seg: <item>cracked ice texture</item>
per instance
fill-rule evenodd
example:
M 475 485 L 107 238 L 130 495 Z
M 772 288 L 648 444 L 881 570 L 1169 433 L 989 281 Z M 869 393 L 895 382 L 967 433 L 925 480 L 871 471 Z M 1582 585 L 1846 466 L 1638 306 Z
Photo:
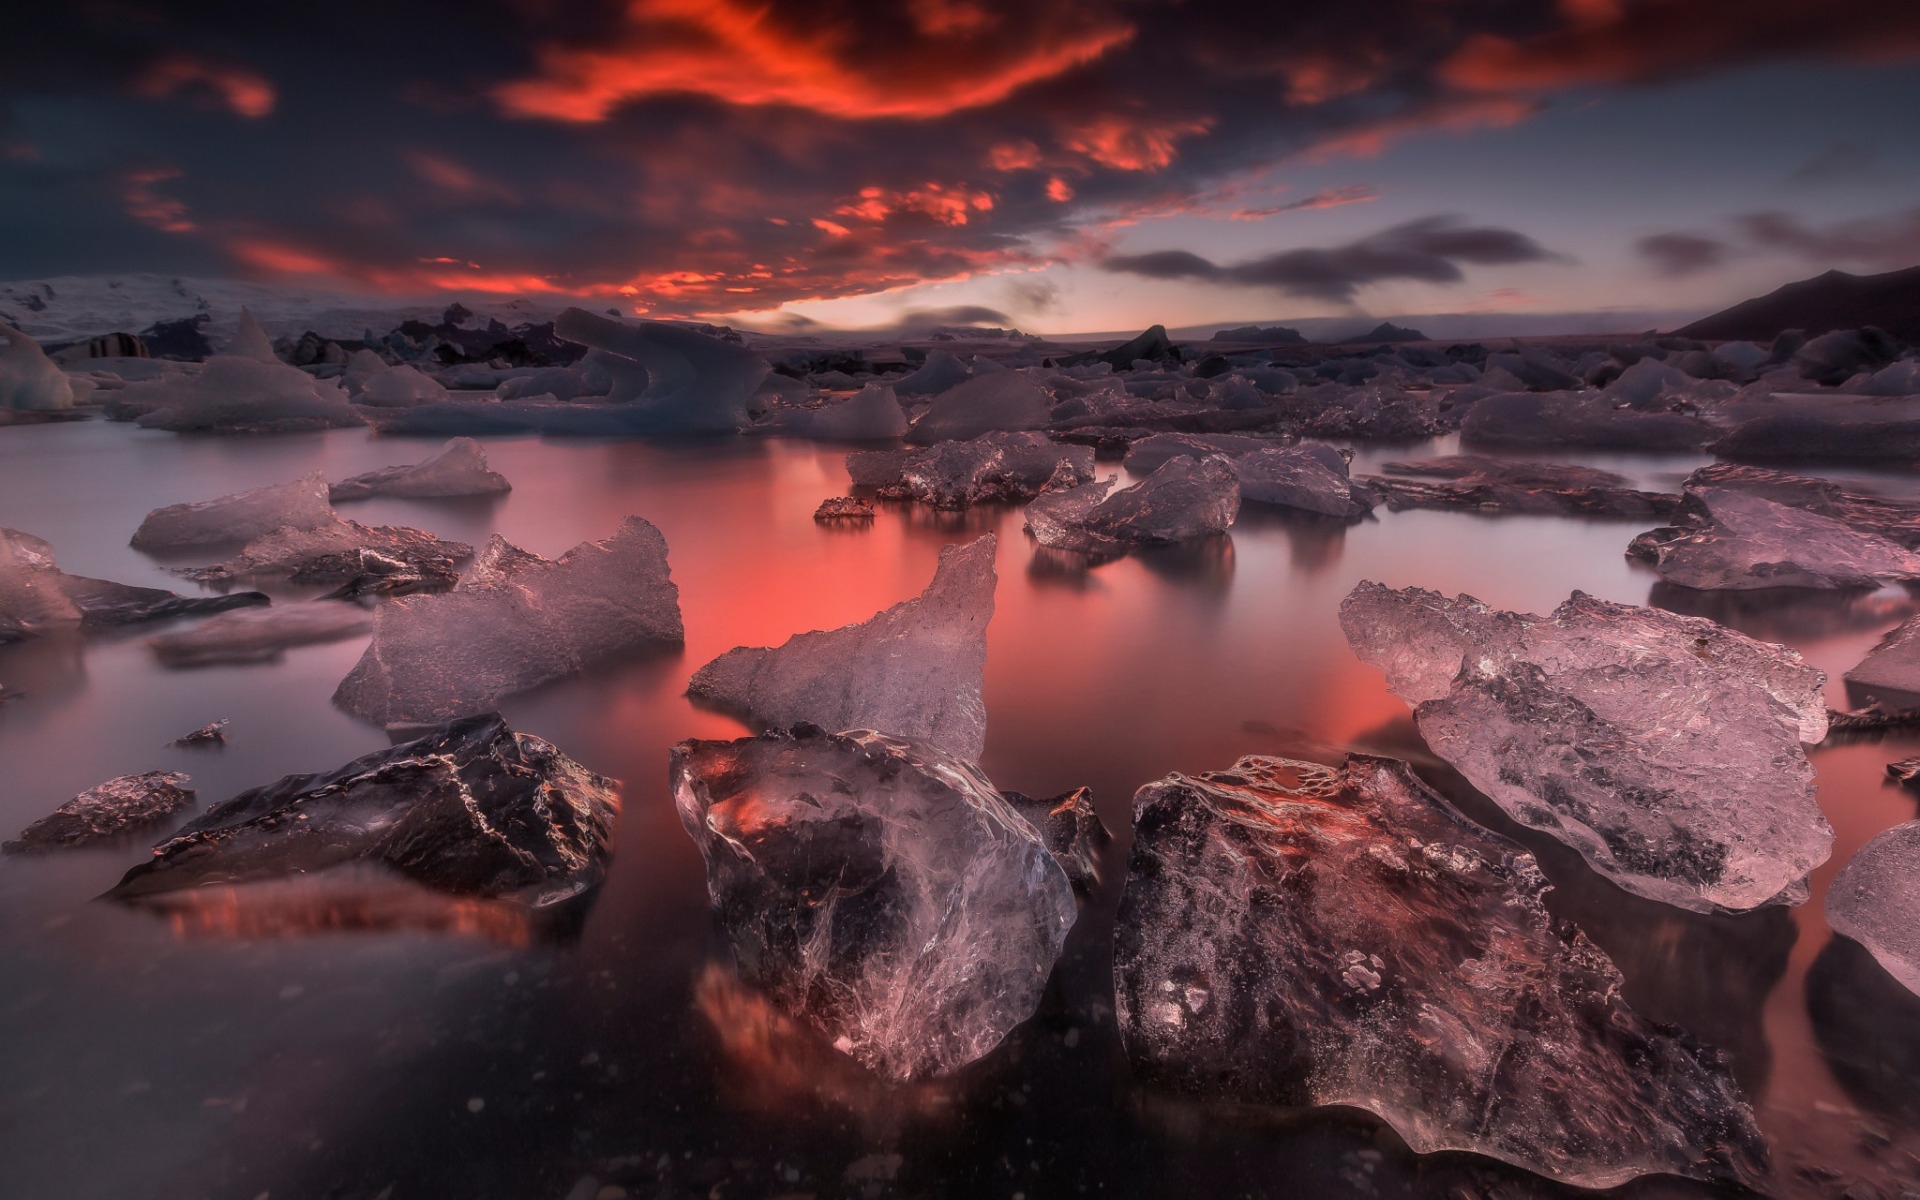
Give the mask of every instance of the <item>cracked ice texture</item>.
M 1136 1073 L 1176 1090 L 1258 1104 L 1360 1107 L 1387 1121 L 1417 1153 L 1469 1150 L 1580 1186 L 1604 1189 L 1653 1172 L 1756 1185 L 1765 1169 L 1766 1149 L 1745 1101 L 1715 1053 L 1634 1013 L 1621 999 L 1622 976 L 1605 954 L 1541 903 L 1548 888 L 1531 854 L 1463 819 L 1398 760 L 1353 754 L 1341 769 L 1266 757 L 1243 757 L 1228 772 L 1167 776 L 1134 796 L 1134 839 L 1115 938 L 1116 1017 Z
M 511 730 L 498 714 L 487 713 L 452 722 L 419 739 L 370 753 L 330 772 L 288 776 L 220 803 L 155 847 L 151 859 L 131 869 L 108 896 L 128 901 L 207 885 L 242 884 L 310 874 L 355 863 L 372 863 L 432 888 L 456 895 L 503 899 L 539 909 L 579 894 L 602 880 L 620 808 L 616 781 L 594 774 L 542 739 Z
M 1341 605 L 1340 623 L 1358 657 L 1385 672 L 1390 690 L 1414 706 L 1415 721 L 1429 746 L 1518 822 L 1546 832 L 1578 850 L 1593 868 L 1629 892 L 1697 912 L 1742 911 L 1772 902 L 1802 903 L 1807 897 L 1805 876 L 1830 855 L 1833 834 L 1815 801 L 1814 772 L 1802 748 L 1825 737 L 1824 675 L 1785 647 L 1755 641 L 1708 620 L 1604 601 L 1577 592 L 1547 617 L 1497 611 L 1466 595 L 1450 600 L 1435 591 L 1360 583 Z
M 1749 491 L 1712 487 L 1688 488 L 1686 501 L 1704 514 L 1705 524 L 1665 540 L 1649 540 L 1656 569 L 1667 582 L 1698 590 L 1739 590 L 1784 587 L 1837 589 L 1874 588 L 1884 582 L 1920 579 L 1920 554 L 1883 537 L 1855 529 L 1834 517 L 1784 504 Z
M 987 627 L 994 612 L 996 538 L 988 534 L 967 545 L 943 548 L 934 578 L 920 596 L 896 605 L 863 622 L 835 630 L 799 633 L 778 648 L 738 647 L 702 667 L 689 683 L 688 694 L 739 714 L 765 729 L 805 722 L 835 730 L 866 729 L 926 741 L 971 762 L 979 758 L 984 748 L 986 717 L 983 695 Z
M 324 475 L 317 472 L 287 483 L 267 485 L 201 502 L 170 505 L 150 511 L 130 541 L 137 549 L 167 551 L 249 541 L 282 528 L 313 530 L 332 524 L 336 520 Z
M 1866 843 L 1839 871 L 1829 888 L 1825 902 L 1826 918 L 1835 931 L 1865 946 L 1880 965 L 1909 990 L 1920 995 L 1920 821 L 1909 821 L 1884 831 Z
M 1222 455 L 1201 458 L 1177 457 L 1169 459 L 1142 482 L 1109 495 L 1114 478 L 1072 487 L 1073 478 L 1062 470 L 1026 509 L 1026 527 L 1042 546 L 1091 554 L 1118 554 L 1134 546 L 1171 543 L 1223 533 L 1235 522 L 1240 506 L 1240 486 L 1232 463 Z
M 555 561 L 518 549 L 496 535 L 456 587 L 445 594 L 398 597 L 377 609 L 372 643 L 335 692 L 334 703 L 363 718 L 387 726 L 439 721 L 489 708 L 498 698 L 573 674 L 608 657 L 656 644 L 678 644 L 685 640 L 676 586 L 671 582 L 664 536 L 646 520 L 630 516 L 612 537 L 574 547 Z
M 887 1079 L 908 1080 L 948 1073 L 987 1054 L 1034 1011 L 1076 914 L 1068 877 L 1030 824 L 1006 802 L 976 766 L 928 744 L 863 730 L 837 735 L 805 727 L 736 741 L 685 741 L 673 749 L 669 778 L 680 817 L 706 860 L 710 898 L 743 976 L 778 1007 L 817 1026 L 843 1051 Z
M 438 453 L 420 463 L 386 467 L 349 478 L 329 488 L 331 501 L 340 502 L 382 496 L 410 498 L 444 498 L 499 494 L 511 490 L 511 485 L 502 475 L 489 469 L 483 447 L 472 438 L 458 437 L 449 440 Z
M 16 839 L 0 844 L 0 852 L 21 853 L 87 845 L 109 840 L 136 826 L 153 823 L 193 803 L 197 793 L 185 785 L 190 777 L 182 773 L 157 771 L 114 778 L 79 794 L 48 815 L 25 828 Z
M 1092 447 L 1061 445 L 1036 432 L 989 433 L 968 441 L 943 441 L 925 449 L 862 451 L 851 453 L 846 460 L 852 486 L 875 489 L 883 498 L 915 500 L 938 508 L 956 510 L 988 502 L 1028 502 L 1047 484 L 1063 463 L 1069 465 L 1071 483 L 1084 483 L 1092 480 L 1095 460 Z
M 621 323 L 577 308 L 567 308 L 555 320 L 555 335 L 599 350 L 594 359 L 613 379 L 608 403 L 630 406 L 643 417 L 646 430 L 654 432 L 732 432 L 746 426 L 752 398 L 771 369 L 763 358 L 744 346 L 676 325 L 659 322 Z

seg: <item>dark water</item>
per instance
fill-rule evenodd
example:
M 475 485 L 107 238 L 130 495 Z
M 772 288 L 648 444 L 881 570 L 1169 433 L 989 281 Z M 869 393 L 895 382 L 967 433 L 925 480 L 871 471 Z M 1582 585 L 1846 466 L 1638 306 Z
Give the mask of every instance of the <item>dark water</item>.
M 665 793 L 666 748 L 677 739 L 741 731 L 681 696 L 691 670 L 726 649 L 858 620 L 923 588 L 943 543 L 992 530 L 1000 535 L 998 608 L 989 631 L 987 771 L 1000 786 L 1042 795 L 1090 784 L 1123 849 L 1132 790 L 1169 771 L 1219 769 L 1246 752 L 1328 755 L 1347 745 L 1404 755 L 1478 818 L 1513 829 L 1422 748 L 1404 707 L 1349 652 L 1334 620 L 1338 602 L 1359 579 L 1469 592 L 1500 607 L 1545 612 L 1574 590 L 1644 604 L 1655 580 L 1621 555 L 1637 524 L 1388 512 L 1352 528 L 1249 508 L 1228 540 L 1072 573 L 1034 552 L 1013 509 L 950 518 L 894 507 L 864 532 L 816 527 L 811 509 L 846 486 L 840 449 L 792 443 L 553 443 L 521 438 L 487 444 L 515 491 L 489 503 L 381 501 L 342 508 L 356 520 L 412 524 L 477 544 L 494 532 L 548 556 L 642 514 L 666 533 L 688 627 L 685 653 L 619 664 L 504 704 L 509 721 L 626 783 L 613 875 L 575 936 L 554 941 L 459 913 L 424 931 L 404 913 L 287 907 L 273 928 L 218 906 L 170 920 L 91 901 L 144 853 L 144 844 L 0 861 L 0 1195 L 39 1198 L 585 1198 L 595 1197 L 1556 1195 L 1550 1184 L 1461 1155 L 1418 1159 L 1359 1116 L 1222 1112 L 1153 1093 L 1130 1080 L 1113 1025 L 1107 951 L 1113 887 L 1080 921 L 1041 1012 L 988 1059 L 944 1084 L 886 1089 L 797 1032 L 732 982 L 708 924 L 700 863 Z M 1804 908 L 1708 919 L 1629 898 L 1535 837 L 1561 906 L 1614 956 L 1636 1006 L 1725 1047 L 1774 1146 L 1778 1194 L 1834 1195 L 1856 1177 L 1892 1196 L 1920 1180 L 1920 1006 L 1821 920 L 1823 890 L 1838 865 L 1876 831 L 1916 815 L 1913 797 L 1883 783 L 1884 762 L 1920 751 L 1914 738 L 1815 751 L 1836 848 Z M 51 639 L 0 650 L 0 684 L 25 694 L 0 708 L 0 833 L 16 830 L 84 788 L 122 772 L 188 770 L 204 805 L 289 772 L 328 769 L 387 742 L 328 703 L 365 639 L 291 651 L 277 664 L 175 671 L 158 666 L 139 632 L 83 642 Z M 371 439 L 362 431 L 273 439 L 186 439 L 89 422 L 0 433 L 0 523 L 48 538 L 69 572 L 180 587 L 125 541 L 147 509 L 322 470 L 334 478 L 428 453 L 431 443 Z M 1751 601 L 1706 612 L 1747 632 L 1794 645 L 1836 680 L 1912 603 L 1898 593 L 1861 600 Z M 1586 457 L 1670 489 L 1698 460 Z M 167 740 L 218 717 L 232 718 L 225 751 L 167 749 Z M 1654 1180 L 1633 1195 L 1696 1194 L 1687 1185 Z M 1912 478 L 1859 479 L 1886 492 L 1913 494 Z M 1410 454 L 1363 451 L 1359 466 Z

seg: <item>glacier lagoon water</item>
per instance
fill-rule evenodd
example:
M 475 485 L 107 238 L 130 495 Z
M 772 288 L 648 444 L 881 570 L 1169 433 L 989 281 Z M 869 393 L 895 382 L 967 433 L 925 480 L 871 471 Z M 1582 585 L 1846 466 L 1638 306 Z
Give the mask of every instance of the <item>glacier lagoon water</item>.
M 1359 579 L 1468 592 L 1500 608 L 1546 613 L 1576 588 L 1619 602 L 1670 604 L 1797 647 L 1830 675 L 1830 700 L 1845 705 L 1839 676 L 1914 604 L 1903 595 L 1691 602 L 1621 555 L 1639 523 L 1384 510 L 1356 526 L 1245 507 L 1231 536 L 1082 571 L 1033 545 L 1014 507 L 950 514 L 888 504 L 868 529 L 815 525 L 813 507 L 845 489 L 844 446 L 742 440 L 657 443 L 489 439 L 485 443 L 511 494 L 474 501 L 378 500 L 342 507 L 355 521 L 414 525 L 477 546 L 493 533 L 548 556 L 644 515 L 665 533 L 688 630 L 685 651 L 611 663 L 501 705 L 510 722 L 623 782 L 625 809 L 609 881 L 577 927 L 550 937 L 424 897 L 291 896 L 270 921 L 215 900 L 162 917 L 93 900 L 144 854 L 145 841 L 0 863 L 0 1196 L 114 1198 L 783 1196 L 1558 1195 L 1551 1183 L 1461 1155 L 1420 1159 L 1357 1115 L 1232 1112 L 1155 1092 L 1130 1079 L 1111 1016 L 1111 883 L 1075 928 L 1039 1013 L 989 1058 L 944 1083 L 890 1089 L 823 1050 L 734 983 L 708 918 L 699 853 L 679 827 L 666 786 L 669 745 L 744 731 L 683 697 L 690 673 L 722 651 L 860 620 L 924 588 L 942 544 L 996 531 L 1000 585 L 988 642 L 986 771 L 999 786 L 1042 796 L 1089 784 L 1123 854 L 1132 792 L 1168 772 L 1221 769 L 1248 752 L 1324 758 L 1347 745 L 1406 757 L 1469 813 L 1540 852 L 1558 911 L 1578 921 L 1626 973 L 1628 1001 L 1725 1049 L 1773 1146 L 1778 1195 L 1828 1195 L 1861 1178 L 1890 1195 L 1920 1183 L 1920 1007 L 1821 920 L 1823 891 L 1842 861 L 1876 832 L 1915 815 L 1914 795 L 1884 784 L 1883 763 L 1920 752 L 1913 735 L 1814 750 L 1821 804 L 1838 836 L 1806 906 L 1724 918 L 1690 914 L 1626 896 L 1561 849 L 1515 827 L 1422 748 L 1403 704 L 1348 649 L 1335 610 Z M 0 828 L 9 835 L 83 789 L 123 772 L 186 770 L 203 806 L 290 772 L 329 769 L 388 741 L 328 702 L 366 639 L 293 649 L 275 664 L 170 670 L 154 659 L 143 629 L 84 639 L 52 638 L 1 648 Z M 278 438 L 187 438 L 90 421 L 0 434 L 0 523 L 50 540 L 67 572 L 193 591 L 126 541 L 148 509 L 322 471 L 334 479 L 431 454 L 437 442 L 372 438 L 363 430 Z M 1581 456 L 1666 491 L 1703 459 Z M 170 749 L 172 737 L 230 717 L 226 750 Z M 1453 446 L 1362 447 L 1354 472 Z M 1848 474 L 1882 494 L 1920 494 L 1913 476 Z M 1674 1180 L 1632 1186 L 1634 1195 L 1701 1194 Z

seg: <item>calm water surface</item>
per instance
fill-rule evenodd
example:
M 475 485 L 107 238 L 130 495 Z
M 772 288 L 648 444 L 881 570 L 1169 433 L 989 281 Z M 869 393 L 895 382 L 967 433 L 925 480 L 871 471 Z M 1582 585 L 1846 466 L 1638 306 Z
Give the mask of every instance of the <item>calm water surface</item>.
M 1349 652 L 1335 620 L 1338 602 L 1359 579 L 1467 592 L 1500 607 L 1544 613 L 1577 588 L 1611 600 L 1688 608 L 1799 649 L 1834 680 L 1914 605 L 1904 595 L 1684 605 L 1621 554 L 1638 524 L 1387 511 L 1352 528 L 1249 507 L 1228 539 L 1075 572 L 1035 552 L 1013 508 L 950 516 L 893 506 L 867 531 L 817 527 L 813 506 L 846 487 L 842 447 L 744 441 L 664 445 L 507 439 L 486 446 L 515 491 L 494 502 L 379 501 L 341 508 L 358 521 L 415 525 L 478 545 L 493 533 L 548 556 L 644 515 L 665 532 L 688 629 L 685 652 L 616 664 L 503 704 L 508 720 L 623 782 L 624 811 L 610 880 L 574 936 L 540 939 L 475 918 L 430 931 L 389 911 L 287 910 L 272 929 L 221 910 L 173 921 L 95 901 L 148 843 L 0 861 L 0 1195 L 41 1198 L 501 1198 L 867 1196 L 1519 1196 L 1559 1194 L 1550 1184 L 1460 1155 L 1413 1159 L 1391 1134 L 1356 1116 L 1229 1113 L 1156 1095 L 1129 1079 L 1110 1011 L 1110 886 L 1078 925 L 1041 1011 L 990 1058 L 942 1084 L 887 1089 L 798 1033 L 734 983 L 706 913 L 701 863 L 666 794 L 666 748 L 680 738 L 738 736 L 740 725 L 685 701 L 687 676 L 723 650 L 860 620 L 924 587 L 946 542 L 997 532 L 1000 584 L 989 636 L 987 771 L 1000 786 L 1042 795 L 1090 784 L 1123 855 L 1132 791 L 1167 772 L 1221 769 L 1248 752 L 1327 757 L 1348 746 L 1404 755 L 1478 820 L 1516 830 L 1422 747 L 1404 706 Z M 1920 1177 L 1920 1006 L 1822 921 L 1822 895 L 1837 866 L 1878 830 L 1916 815 L 1913 796 L 1884 784 L 1884 763 L 1920 751 L 1920 739 L 1892 739 L 1813 752 L 1837 844 L 1803 908 L 1708 919 L 1621 894 L 1552 843 L 1521 833 L 1559 887 L 1553 899 L 1615 957 L 1634 1005 L 1725 1048 L 1773 1144 L 1779 1195 L 1834 1195 L 1856 1177 L 1895 1197 Z M 0 708 L 0 833 L 10 833 L 106 777 L 161 768 L 191 772 L 203 807 L 283 774 L 328 769 L 388 742 L 328 702 L 366 640 L 293 650 L 275 664 L 168 671 L 145 646 L 150 627 L 119 636 L 34 641 L 0 651 L 0 684 L 24 694 Z M 0 523 L 49 539 L 69 572 L 189 589 L 126 541 L 147 510 L 322 470 L 332 478 L 425 456 L 434 445 L 346 431 L 304 437 L 189 439 L 95 422 L 0 432 Z M 1702 460 L 1582 457 L 1668 490 Z M 169 739 L 221 716 L 232 719 L 225 751 L 169 749 Z M 1355 469 L 1452 446 L 1362 450 Z M 1916 494 L 1912 477 L 1854 477 L 1888 494 Z M 1701 1194 L 1670 1180 L 1626 1188 L 1634 1196 Z

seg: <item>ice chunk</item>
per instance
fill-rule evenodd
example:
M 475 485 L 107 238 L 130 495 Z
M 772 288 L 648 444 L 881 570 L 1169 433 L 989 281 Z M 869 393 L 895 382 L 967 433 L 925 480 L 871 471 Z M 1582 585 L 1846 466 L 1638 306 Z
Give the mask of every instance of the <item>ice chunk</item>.
M 1573 464 L 1514 461 L 1462 455 L 1423 461 L 1385 463 L 1382 469 L 1392 475 L 1431 477 L 1445 482 L 1429 482 L 1398 478 L 1368 477 L 1365 482 L 1384 495 L 1389 508 L 1462 508 L 1485 513 L 1550 514 L 1561 513 L 1606 517 L 1641 518 L 1667 515 L 1679 510 L 1681 498 L 1674 494 L 1644 492 L 1627 487 L 1628 480 L 1614 473 Z
M 751 400 L 769 371 L 768 362 L 745 346 L 687 328 L 662 322 L 622 323 L 575 308 L 567 308 L 555 320 L 555 335 L 599 350 L 594 359 L 613 379 L 609 402 L 632 407 L 631 417 L 649 432 L 731 432 L 746 426 Z
M 1108 495 L 1114 479 L 1073 487 L 1063 471 L 1026 509 L 1026 527 L 1044 547 L 1099 555 L 1119 554 L 1134 546 L 1171 543 L 1222 533 L 1232 525 L 1240 506 L 1240 488 L 1232 463 L 1221 455 L 1200 458 L 1181 457 L 1168 460 L 1142 482 Z
M 983 753 L 986 722 L 983 694 L 987 628 L 994 610 L 996 538 L 990 534 L 966 545 L 944 547 L 932 582 L 919 596 L 886 609 L 866 621 L 839 629 L 797 634 L 778 648 L 738 647 L 708 663 L 692 676 L 688 695 L 733 712 L 763 728 L 782 728 L 804 721 L 834 730 L 869 729 L 925 741 L 973 762 Z
M 200 568 L 176 568 L 181 574 L 204 584 L 226 587 L 241 579 L 283 579 L 295 585 L 327 586 L 350 585 L 369 576 L 387 579 L 386 584 L 369 590 L 384 591 L 407 590 L 444 590 L 453 586 L 458 577 L 457 564 L 471 558 L 474 550 L 467 544 L 443 540 L 428 532 L 405 526 L 370 527 L 336 517 L 330 523 L 311 529 L 283 527 L 248 542 L 240 552 L 222 562 Z M 370 589 L 354 588 L 355 595 Z
M 107 627 L 269 603 L 267 597 L 255 591 L 220 597 L 188 598 L 166 590 L 138 587 L 67 574 L 58 568 L 51 546 L 43 540 L 16 530 L 0 528 L 0 644 L 66 629 Z
M 947 392 L 970 378 L 968 368 L 956 356 L 945 350 L 936 349 L 931 352 L 921 367 L 893 384 L 896 394 L 902 396 L 929 396 Z
M 511 490 L 511 484 L 501 475 L 489 469 L 484 450 L 478 442 L 470 438 L 458 437 L 448 441 L 437 454 L 419 463 L 382 468 L 349 478 L 329 488 L 329 497 L 335 503 L 381 496 L 416 498 L 450 498 L 499 494 Z
M 907 440 L 920 444 L 971 439 L 992 431 L 1040 430 L 1048 423 L 1051 398 L 1019 372 L 999 371 L 970 379 L 938 395 L 926 412 L 914 420 L 907 433 Z
M 548 396 L 561 401 L 572 401 L 590 397 L 605 396 L 611 388 L 611 378 L 603 371 L 584 368 L 550 367 L 530 371 L 502 381 L 498 384 L 497 393 L 502 400 Z
M 236 331 L 225 352 L 228 356 L 246 359 L 268 364 L 283 365 L 273 348 L 271 341 L 247 307 L 243 306 Z
M 168 632 L 149 639 L 148 645 L 162 663 L 173 668 L 274 661 L 291 647 L 336 641 L 370 632 L 373 624 L 373 614 L 353 604 L 331 601 L 313 601 L 239 610 L 220 614 L 186 630 Z
M 951 1072 L 987 1054 L 1035 1010 L 1076 913 L 1073 891 L 1066 874 L 1027 821 L 1009 805 L 977 767 L 930 745 L 863 730 L 837 735 L 806 727 L 737 741 L 685 741 L 673 749 L 669 778 L 681 820 L 706 859 L 710 898 L 745 981 L 764 991 L 777 1007 L 822 1029 L 837 1047 L 886 1078 L 906 1081 Z
M 861 523 L 869 522 L 875 519 L 876 511 L 872 501 L 857 497 L 830 497 L 821 501 L 814 514 L 814 520 L 819 523 L 830 524 L 842 522 Z
M 1076 892 L 1089 896 L 1099 889 L 1104 877 L 1104 854 L 1113 837 L 1098 815 L 1090 789 L 1083 787 L 1053 797 L 1035 798 L 1018 792 L 1002 791 L 1002 798 L 1029 822 L 1066 873 Z
M 677 589 L 670 579 L 666 541 L 654 525 L 632 516 L 607 540 L 584 543 L 551 561 L 517 548 L 496 535 L 455 589 L 444 594 L 400 598 L 379 606 L 372 644 L 333 695 L 336 703 L 357 716 L 387 726 L 436 721 L 485 709 L 504 696 L 571 675 L 611 657 L 651 645 L 681 643 L 684 639 Z
M 329 491 L 324 475 L 317 472 L 288 483 L 267 485 L 201 502 L 170 505 L 150 511 L 130 541 L 133 547 L 149 551 L 173 551 L 244 542 L 282 528 L 319 529 L 338 520 L 329 501 Z
M 1748 492 L 1774 502 L 1832 518 L 1857 531 L 1885 538 L 1909 549 L 1920 549 L 1920 503 L 1895 500 L 1848 490 L 1828 480 L 1794 475 L 1763 467 L 1716 462 L 1693 472 L 1684 483 L 1688 494 L 1708 487 Z M 1686 520 L 1696 524 L 1707 520 L 1707 513 L 1700 505 L 1686 505 Z
M 1341 518 L 1358 518 L 1371 511 L 1377 502 L 1367 486 L 1354 483 L 1349 476 L 1348 458 L 1332 447 L 1322 443 L 1308 443 L 1293 447 L 1264 449 L 1231 460 L 1242 500 L 1296 509 Z
M 1157 433 L 1141 439 L 1130 446 L 1122 463 L 1127 471 L 1137 476 L 1150 474 L 1169 459 L 1177 457 L 1204 457 L 1210 454 L 1222 454 L 1232 458 L 1262 450 L 1284 446 L 1287 442 L 1268 437 L 1234 434 Z
M 1462 442 L 1490 445 L 1567 446 L 1652 450 L 1693 450 L 1713 440 L 1720 431 L 1702 420 L 1674 413 L 1615 409 L 1607 398 L 1591 393 L 1513 394 L 1493 395 L 1474 404 L 1460 423 Z
M 1386 673 L 1389 689 L 1414 706 L 1415 721 L 1429 746 L 1517 821 L 1548 833 L 1578 850 L 1593 868 L 1630 892 L 1697 912 L 1742 911 L 1775 901 L 1804 902 L 1806 875 L 1830 854 L 1832 833 L 1815 801 L 1814 772 L 1802 748 L 1825 737 L 1824 675 L 1786 647 L 1757 642 L 1708 620 L 1599 600 L 1578 592 L 1546 618 L 1491 609 L 1472 598 L 1363 582 L 1342 603 L 1340 622 L 1357 655 Z
M 331 382 L 320 381 L 292 366 L 221 354 L 207 359 L 196 374 L 164 377 L 132 383 L 117 392 L 109 414 L 133 418 L 141 427 L 183 432 L 295 432 L 364 425 L 343 390 Z
M 388 370 L 389 364 L 375 351 L 365 348 L 353 352 L 349 357 L 341 381 L 351 397 L 359 395 L 369 379 Z
M 1888 764 L 1887 771 L 1889 778 L 1907 787 L 1920 789 L 1920 755 Z
M 1661 406 L 1657 403 L 1669 392 L 1687 393 L 1692 382 L 1685 373 L 1654 358 L 1644 358 L 1630 365 L 1603 390 L 1605 394 L 1633 409 L 1653 410 Z
M 1920 459 L 1920 397 L 1886 397 L 1869 395 L 1768 393 L 1747 396 L 1723 406 L 1719 419 L 1736 425 L 1708 447 L 1722 457 L 1738 459 L 1855 459 L 1910 463 Z
M 1911 617 L 1891 631 L 1854 667 L 1845 673 L 1845 679 L 1851 685 L 1872 690 L 1891 691 L 1912 704 L 1920 695 L 1920 616 Z
M 1909 821 L 1884 831 L 1867 842 L 1838 872 L 1828 890 L 1825 906 L 1827 921 L 1836 932 L 1862 944 L 1889 974 L 1911 991 L 1920 994 L 1920 821 Z
M 153 823 L 193 803 L 197 793 L 184 786 L 190 778 L 182 773 L 156 771 L 116 778 L 84 791 L 20 833 L 17 839 L 0 844 L 0 853 L 23 853 L 86 845 L 107 841 L 135 827 Z
M 1768 1155 L 1749 1108 L 1715 1052 L 1637 1015 L 1620 997 L 1624 980 L 1605 954 L 1541 903 L 1548 888 L 1533 858 L 1517 845 L 1462 820 L 1400 761 L 1354 754 L 1341 767 L 1249 756 L 1224 772 L 1168 776 L 1134 796 L 1134 839 L 1113 950 L 1117 1022 L 1137 1075 L 1178 1090 L 1254 1104 L 1359 1107 L 1380 1116 L 1418 1153 L 1467 1150 L 1584 1188 L 1608 1188 L 1653 1173 L 1761 1187 Z
M 448 389 L 410 365 L 399 365 L 384 369 L 365 378 L 355 399 L 358 404 L 378 407 L 401 408 L 441 402 L 448 400 Z
M 786 410 L 773 420 L 755 428 L 786 435 L 824 440 L 857 441 L 887 440 L 901 437 L 907 431 L 907 419 L 891 387 L 871 383 L 851 398 L 814 409 L 797 408 Z
M 848 456 L 847 464 L 853 487 L 872 488 L 885 498 L 920 501 L 937 508 L 957 510 L 984 503 L 1029 501 L 1063 468 L 1074 482 L 1086 482 L 1092 479 L 1095 457 L 1092 448 L 1061 445 L 1036 432 L 988 433 L 972 440 L 940 442 L 925 450 L 855 452 Z
M 227 718 L 221 718 L 171 741 L 170 746 L 191 748 L 224 747 L 227 743 L 225 729 L 229 722 Z
M 373 863 L 442 892 L 546 907 L 581 894 L 602 880 L 619 811 L 616 782 L 589 771 L 540 738 L 512 731 L 497 714 L 487 713 L 451 722 L 416 740 L 368 754 L 328 773 L 288 776 L 222 802 L 154 848 L 152 859 L 130 870 L 107 896 L 129 902 L 213 884 L 240 884 L 310 874 L 354 863 Z
M 36 341 L 15 328 L 0 323 L 0 339 L 7 343 L 0 353 L 0 410 L 51 412 L 72 408 L 75 402 L 73 385 L 67 374 L 47 356 Z
M 1650 559 L 1661 576 L 1670 583 L 1699 590 L 1780 588 L 1874 589 L 1884 582 L 1920 579 L 1920 554 L 1872 533 L 1860 532 L 1837 518 L 1775 501 L 1754 490 L 1689 485 L 1686 490 L 1688 524 L 1651 531 L 1636 538 L 1629 552 Z

